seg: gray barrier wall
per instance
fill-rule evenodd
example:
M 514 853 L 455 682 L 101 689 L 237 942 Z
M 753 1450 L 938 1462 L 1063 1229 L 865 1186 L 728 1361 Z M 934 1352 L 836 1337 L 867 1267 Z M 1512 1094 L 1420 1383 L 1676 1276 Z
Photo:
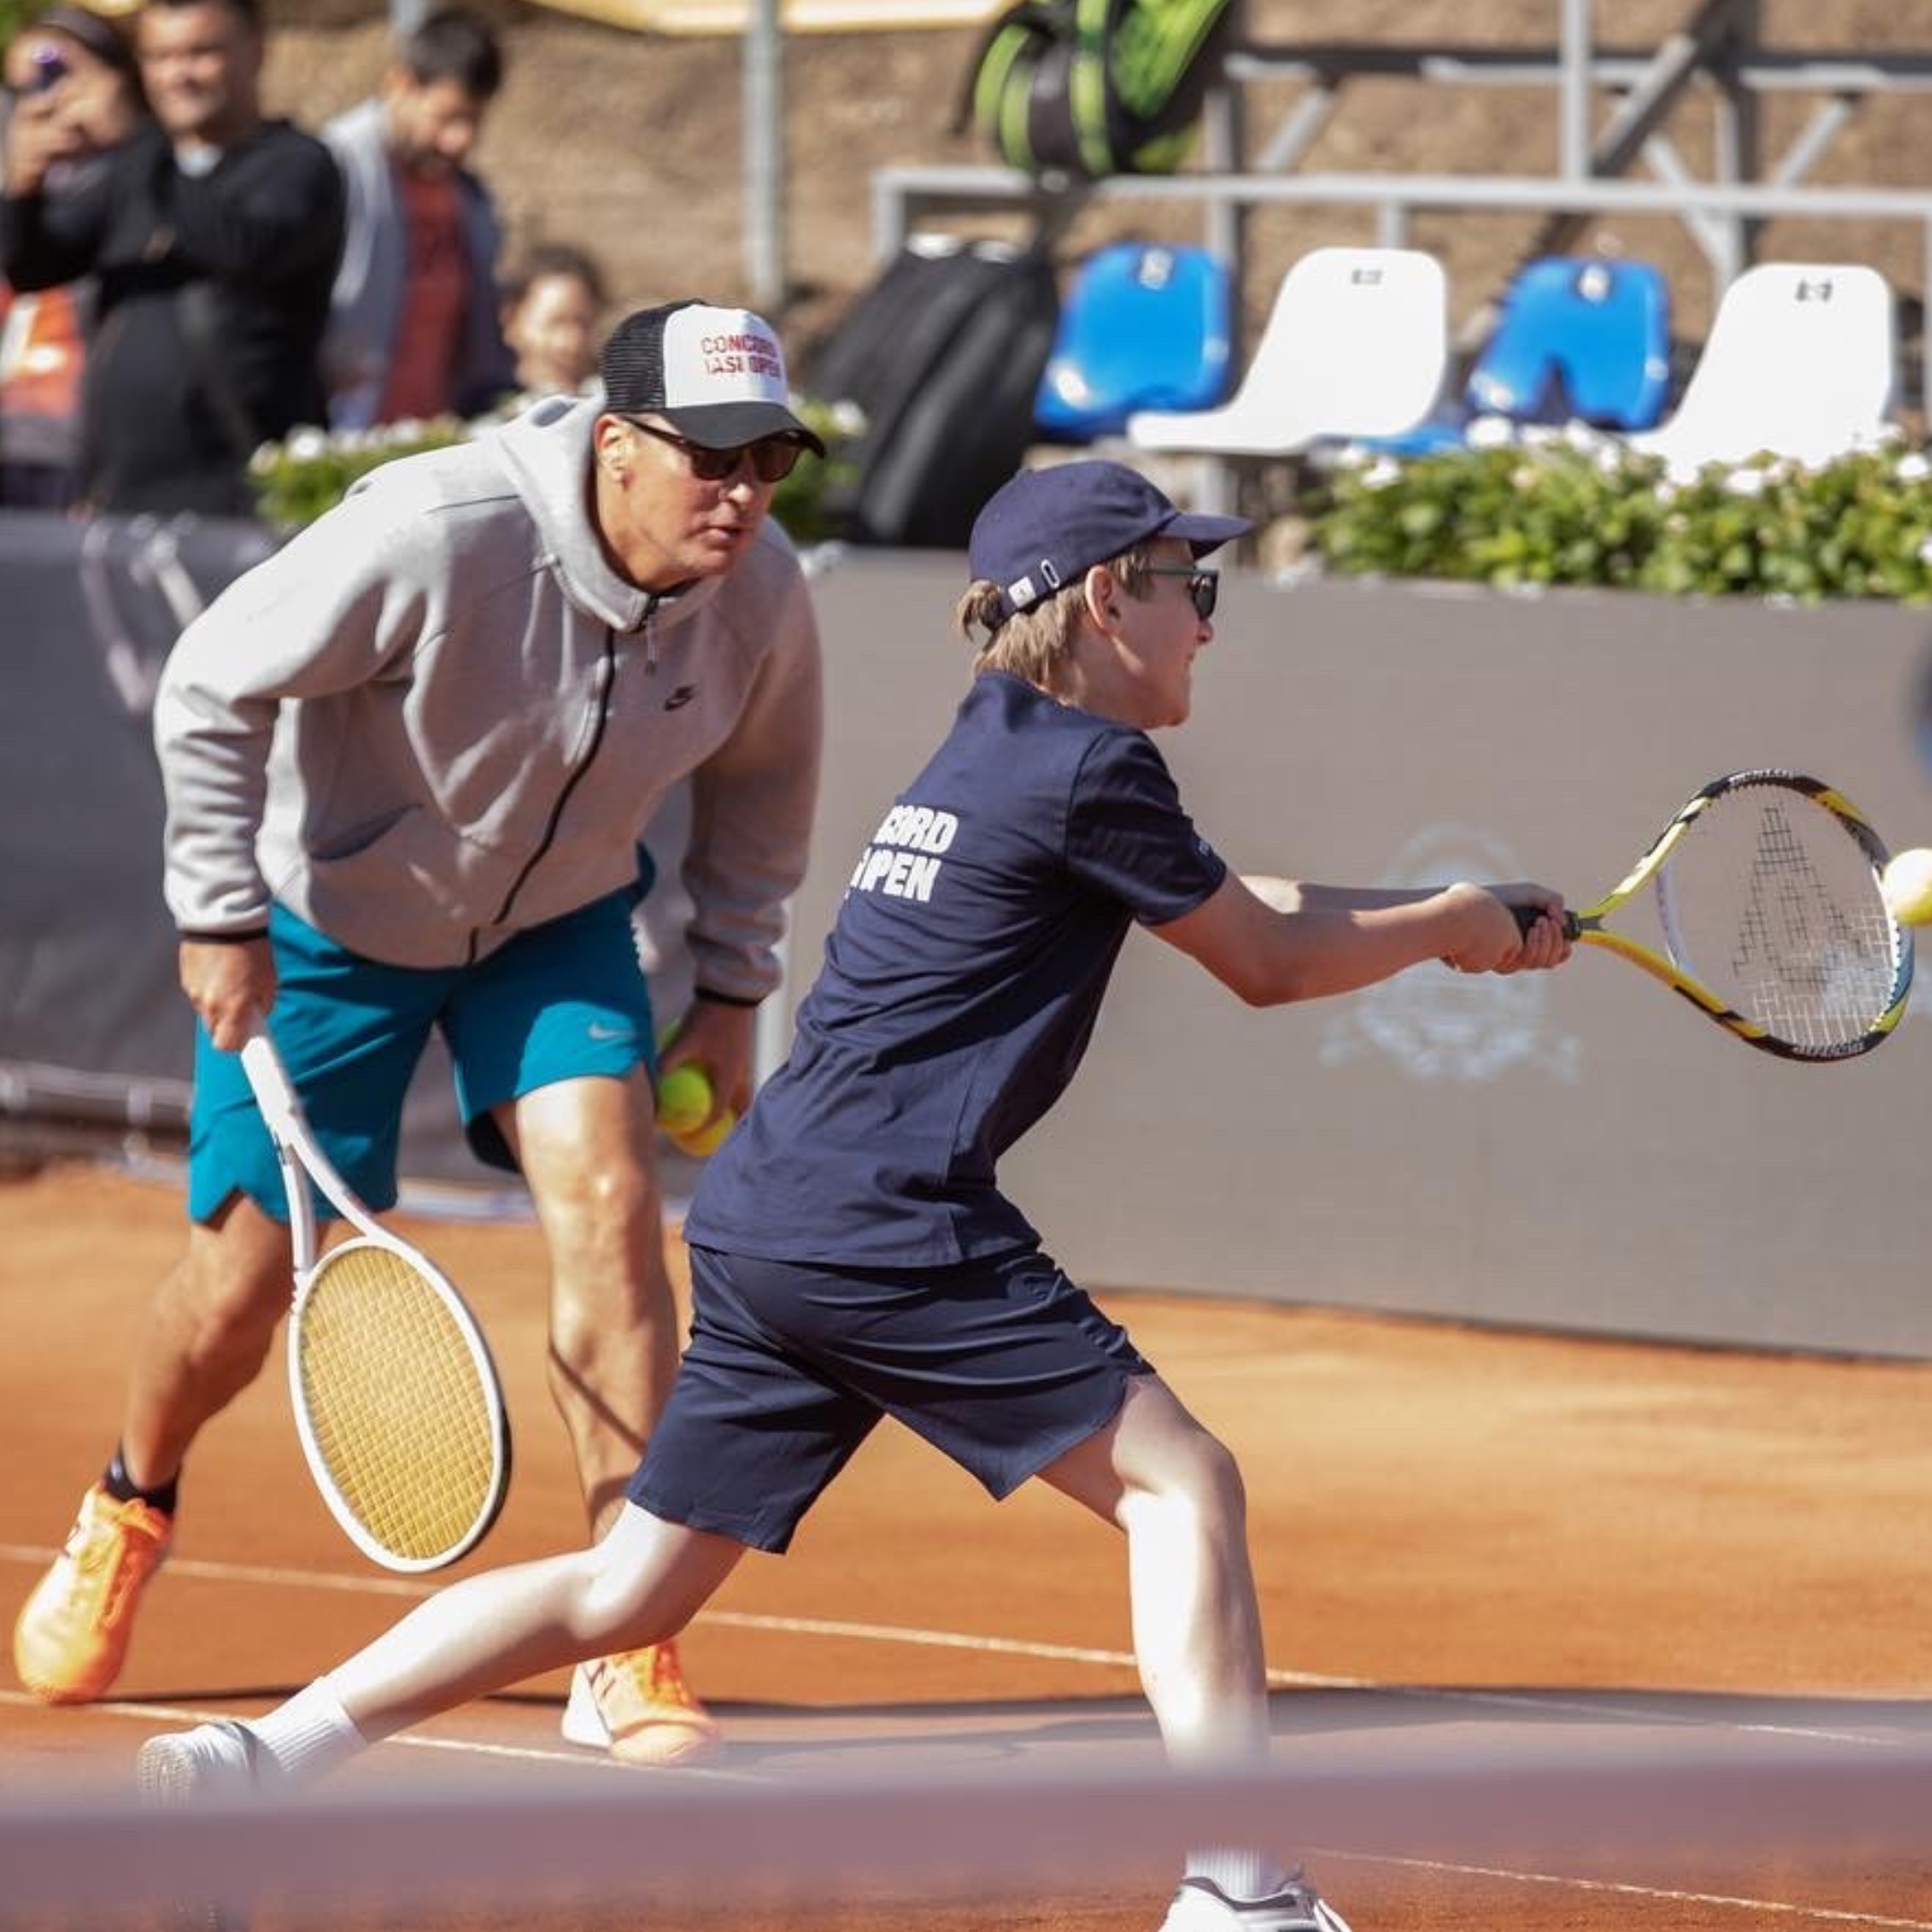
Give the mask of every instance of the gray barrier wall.
M 1916 1017 L 1879 1053 L 1843 1067 L 1787 1067 L 1741 1047 L 1618 960 L 1584 951 L 1564 974 L 1491 982 L 1426 968 L 1360 996 L 1258 1014 L 1159 942 L 1136 936 L 1073 1093 L 1010 1161 L 1008 1180 L 1066 1266 L 1092 1284 L 1237 1293 L 1620 1334 L 1916 1355 L 1932 1352 L 1919 1258 L 1932 1240 L 1924 1131 L 1932 1025 Z M 1535 601 L 1408 586 L 1274 585 L 1231 574 L 1215 643 L 1196 666 L 1196 719 L 1162 740 L 1201 826 L 1238 868 L 1340 880 L 1419 882 L 1455 874 L 1545 877 L 1582 902 L 1611 884 L 1697 783 L 1736 766 L 1787 763 L 1827 775 L 1872 814 L 1894 845 L 1932 842 L 1932 783 L 1916 759 L 1911 722 L 1930 620 L 1884 606 L 1807 612 L 1568 593 Z M 106 532 L 87 541 L 30 518 L 0 518 L 6 699 L 0 716 L 0 1114 L 114 1115 L 131 1090 L 160 1116 L 179 1098 L 188 1034 L 157 887 L 158 801 L 139 689 L 164 647 L 174 597 L 219 586 L 210 533 Z M 859 552 L 820 555 L 816 585 L 828 648 L 830 739 L 813 868 L 794 910 L 792 987 L 769 1031 L 781 1040 L 857 852 L 945 725 L 967 681 L 969 651 L 950 629 L 960 559 Z M 412 1172 L 482 1180 L 456 1141 L 437 1073 L 413 1099 Z M 226 568 L 246 560 L 244 535 L 231 530 Z
M 0 1114 L 89 1122 L 135 1119 L 172 1126 L 185 1099 L 191 1038 L 174 972 L 174 938 L 159 902 L 162 794 L 151 745 L 149 707 L 163 660 L 177 632 L 233 575 L 269 550 L 267 536 L 250 524 L 104 519 L 83 527 L 54 513 L 0 513 Z
M 1361 996 L 1252 1013 L 1172 949 L 1136 935 L 1079 1081 L 1060 1108 L 1010 1160 L 1007 1179 L 1064 1265 L 1088 1282 L 1208 1291 L 1661 1336 L 1914 1354 L 1932 1351 L 1932 1304 L 1921 1261 L 1932 1241 L 1927 1144 L 1932 1026 L 1921 1014 L 1879 1052 L 1843 1066 L 1788 1066 L 1741 1046 L 1622 961 L 1585 948 L 1563 973 L 1496 981 L 1423 968 Z M 1897 845 L 1932 842 L 1932 784 L 1916 760 L 1911 719 L 1930 619 L 1890 606 L 1794 611 L 1568 592 L 1530 601 L 1455 589 L 1318 582 L 1290 589 L 1234 576 L 1197 674 L 1194 720 L 1161 740 L 1200 826 L 1237 868 L 1337 881 L 1421 882 L 1457 874 L 1547 878 L 1581 904 L 1613 885 L 1697 784 L 1741 766 L 1791 764 L 1836 782 Z M 818 586 L 831 660 L 832 746 L 813 872 L 797 908 L 795 981 L 807 982 L 852 860 L 963 690 L 968 654 L 949 630 L 956 559 L 851 556 Z

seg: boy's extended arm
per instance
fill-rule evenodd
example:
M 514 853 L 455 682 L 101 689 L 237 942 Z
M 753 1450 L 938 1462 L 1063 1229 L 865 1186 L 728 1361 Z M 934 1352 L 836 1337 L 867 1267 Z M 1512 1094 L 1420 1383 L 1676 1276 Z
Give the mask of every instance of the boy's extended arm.
M 1530 883 L 1488 888 L 1462 881 L 1441 888 L 1335 887 L 1268 877 L 1230 877 L 1202 905 L 1152 931 L 1191 957 L 1250 1004 L 1269 1005 L 1358 990 L 1428 960 L 1440 960 L 1461 971 L 1508 971 L 1560 964 L 1571 950 L 1556 919 L 1540 919 L 1524 937 L 1509 907 L 1517 903 L 1560 912 L 1561 896 Z

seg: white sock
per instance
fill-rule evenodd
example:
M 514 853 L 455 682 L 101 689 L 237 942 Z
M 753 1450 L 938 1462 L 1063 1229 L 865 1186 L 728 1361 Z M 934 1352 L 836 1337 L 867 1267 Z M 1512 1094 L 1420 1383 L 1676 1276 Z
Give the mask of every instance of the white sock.
M 326 1676 L 321 1677 L 265 1717 L 249 1721 L 249 1725 L 290 1784 L 306 1784 L 320 1777 L 367 1748 L 368 1742 L 344 1710 Z
M 1231 1901 L 1248 1902 L 1268 1897 L 1283 1890 L 1289 1877 L 1285 1868 L 1272 1855 L 1257 1851 L 1222 1847 L 1191 1850 L 1186 1859 L 1185 1876 L 1210 1879 Z

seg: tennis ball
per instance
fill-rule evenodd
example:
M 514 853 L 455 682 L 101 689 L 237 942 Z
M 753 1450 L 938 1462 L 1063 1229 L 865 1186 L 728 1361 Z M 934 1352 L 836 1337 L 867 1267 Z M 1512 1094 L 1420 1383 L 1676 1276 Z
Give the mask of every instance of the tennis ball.
M 712 1114 L 714 1100 L 712 1083 L 701 1065 L 687 1061 L 663 1075 L 657 1089 L 657 1123 L 661 1131 L 676 1142 L 697 1131 Z
M 1882 886 L 1885 901 L 1894 918 L 1905 926 L 1916 926 L 1932 922 L 1932 848 L 1910 848 L 1893 856 L 1883 869 Z
M 735 1124 L 737 1116 L 733 1108 L 722 1108 L 711 1126 L 694 1132 L 673 1137 L 674 1144 L 682 1153 L 692 1157 L 705 1157 L 716 1151 Z

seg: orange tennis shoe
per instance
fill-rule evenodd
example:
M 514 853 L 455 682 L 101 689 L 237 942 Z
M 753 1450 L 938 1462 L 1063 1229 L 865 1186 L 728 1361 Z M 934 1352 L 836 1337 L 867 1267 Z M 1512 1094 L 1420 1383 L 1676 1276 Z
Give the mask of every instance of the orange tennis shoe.
M 719 1748 L 719 1726 L 683 1682 L 674 1643 L 667 1642 L 593 1660 L 577 1666 L 561 1729 L 567 1741 L 604 1749 L 626 1762 L 658 1767 L 685 1767 L 710 1756 Z
M 88 1491 L 64 1549 L 26 1602 L 13 1631 L 13 1657 L 16 1673 L 28 1690 L 46 1702 L 59 1704 L 89 1701 L 105 1695 L 119 1674 L 129 1645 L 140 1594 L 167 1553 L 172 1533 L 171 1518 L 141 1501 L 118 1502 L 97 1484 Z

